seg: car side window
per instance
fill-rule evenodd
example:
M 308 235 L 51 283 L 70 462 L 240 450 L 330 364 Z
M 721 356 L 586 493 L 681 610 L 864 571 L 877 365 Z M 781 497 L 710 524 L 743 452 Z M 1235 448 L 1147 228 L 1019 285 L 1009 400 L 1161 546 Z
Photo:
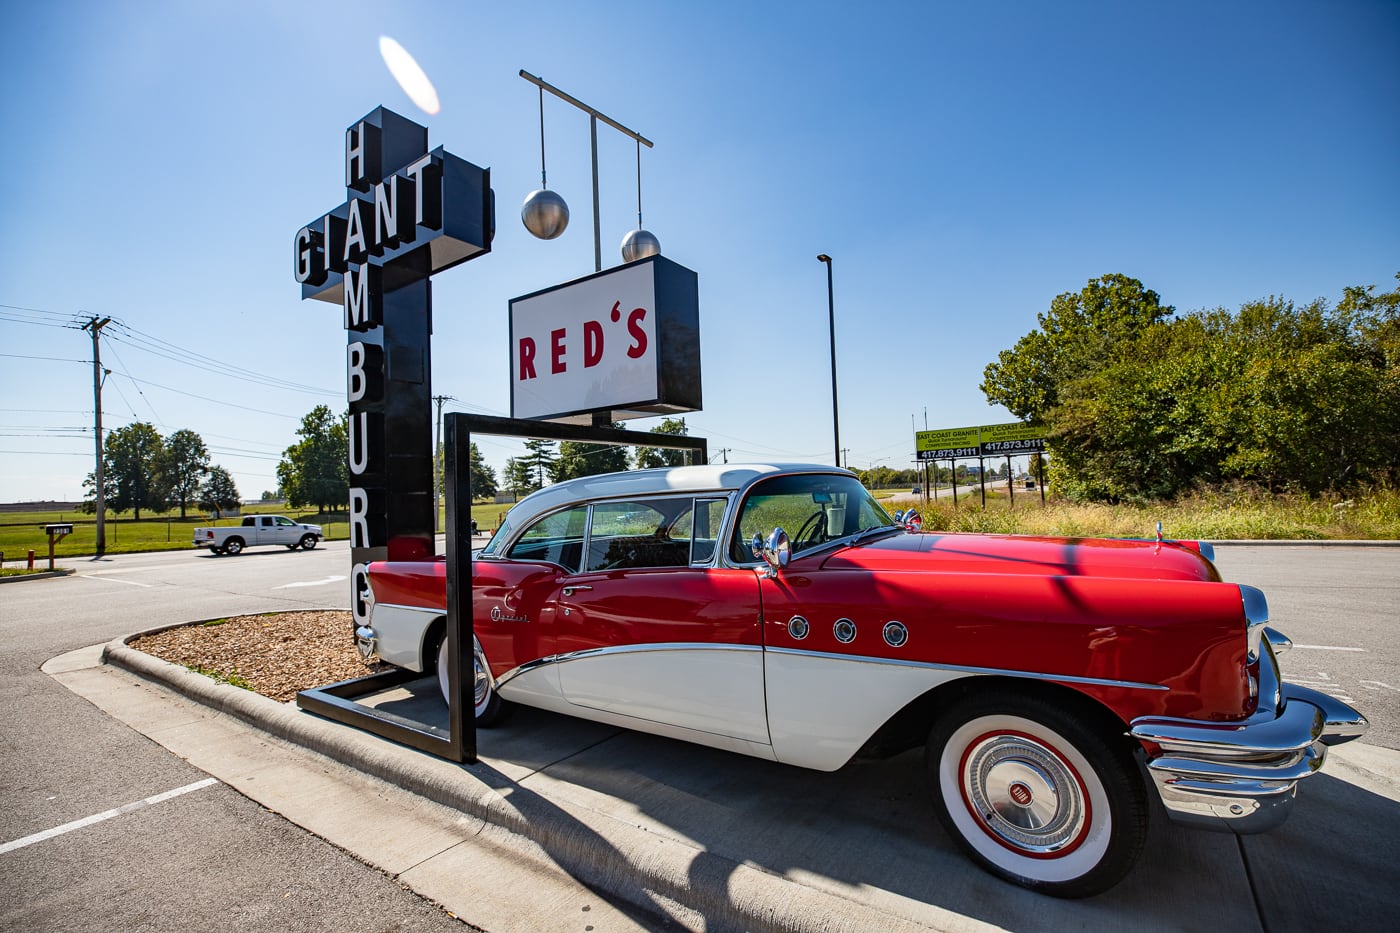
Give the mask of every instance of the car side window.
M 723 497 L 713 499 L 697 499 L 688 521 L 688 534 L 691 546 L 690 561 L 691 565 L 705 565 L 712 562 L 717 538 L 727 502 Z
M 279 517 L 275 519 L 275 523 L 279 526 L 294 526 L 295 523 L 284 517 Z
M 543 561 L 556 564 L 571 572 L 577 572 L 580 568 L 587 517 L 587 505 L 577 507 L 545 516 L 524 531 L 507 553 L 507 557 L 518 560 Z
M 690 564 L 693 499 L 671 496 L 662 498 L 597 503 L 593 507 L 586 570 L 593 571 L 642 568 L 683 567 Z

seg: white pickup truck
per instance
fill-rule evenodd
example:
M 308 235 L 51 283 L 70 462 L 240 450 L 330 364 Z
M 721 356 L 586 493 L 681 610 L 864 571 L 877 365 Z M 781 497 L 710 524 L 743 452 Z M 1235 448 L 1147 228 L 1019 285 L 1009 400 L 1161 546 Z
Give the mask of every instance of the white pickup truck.
M 322 526 L 298 523 L 284 516 L 276 515 L 256 515 L 243 517 L 241 525 L 227 528 L 203 527 L 194 529 L 193 546 L 208 548 L 215 554 L 238 555 L 244 548 L 258 545 L 285 545 L 289 550 L 314 548 L 323 536 Z

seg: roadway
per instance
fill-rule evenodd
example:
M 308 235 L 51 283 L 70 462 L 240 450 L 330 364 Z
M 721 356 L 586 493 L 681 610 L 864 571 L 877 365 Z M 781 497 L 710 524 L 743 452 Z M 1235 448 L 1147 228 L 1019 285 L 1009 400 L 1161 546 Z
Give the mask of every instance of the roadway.
M 235 558 L 215 558 L 200 552 L 170 552 L 62 562 L 78 569 L 72 577 L 0 585 L 0 671 L 10 714 L 0 735 L 7 751 L 0 763 L 0 867 L 7 869 L 10 895 L 0 907 L 0 929 L 176 928 L 417 929 L 461 928 L 446 912 L 221 783 L 199 786 L 208 775 L 108 716 L 38 670 L 42 663 L 66 652 L 165 624 L 249 612 L 348 606 L 348 551 L 343 542 L 310 551 L 254 550 Z M 952 852 L 946 839 L 910 837 L 909 824 L 929 824 L 909 788 L 868 800 L 871 808 L 905 816 L 875 815 L 889 843 L 910 854 L 925 845 L 943 877 L 934 892 L 902 868 L 893 873 L 919 899 L 936 900 L 945 914 L 1010 929 L 1036 929 L 1051 911 L 1066 911 L 1065 920 L 1098 928 L 1194 925 L 1189 896 L 1161 899 L 1161 892 L 1211 884 L 1217 860 L 1243 857 L 1262 929 L 1359 928 L 1397 907 L 1396 836 L 1400 834 L 1398 798 L 1326 774 L 1301 790 L 1298 811 L 1281 832 L 1238 844 L 1223 837 L 1158 826 L 1152 852 L 1119 889 L 1079 906 L 1047 901 L 992 881 Z M 1275 624 L 1296 642 L 1281 662 L 1286 677 L 1350 700 L 1372 720 L 1372 730 L 1354 748 L 1363 764 L 1375 757 L 1364 746 L 1400 749 L 1400 652 L 1393 646 L 1400 579 L 1400 548 L 1219 546 L 1217 561 L 1227 579 L 1258 585 L 1268 595 Z M 730 774 L 801 786 L 837 810 L 863 809 L 845 799 L 865 777 L 900 782 L 904 764 L 858 765 L 832 776 L 800 773 L 734 756 L 626 733 L 586 752 L 635 776 L 655 767 L 654 758 L 684 756 L 686 774 Z M 174 790 L 188 792 L 82 829 L 6 852 L 3 844 Z M 568 745 L 572 721 L 545 718 L 542 727 Z M 698 800 L 733 790 L 709 784 Z M 731 802 L 736 811 L 754 806 L 743 794 Z M 762 867 L 763 838 L 749 851 Z M 1337 775 L 1353 760 L 1338 755 Z M 737 841 L 715 838 L 714 850 Z M 591 725 L 577 730 L 596 741 Z
M 131 811 L 0 854 L 7 894 L 0 901 L 0 930 L 461 930 L 463 926 L 434 904 L 220 782 L 202 786 L 208 775 L 111 718 L 39 670 L 57 654 L 163 624 L 243 612 L 348 605 L 344 546 L 309 552 L 257 551 L 236 559 L 213 560 L 193 552 L 169 552 L 61 562 L 80 569 L 73 577 L 5 583 L 0 589 L 0 698 L 7 713 L 0 728 L 0 846 L 126 807 Z M 147 802 L 171 791 L 185 791 L 172 799 Z

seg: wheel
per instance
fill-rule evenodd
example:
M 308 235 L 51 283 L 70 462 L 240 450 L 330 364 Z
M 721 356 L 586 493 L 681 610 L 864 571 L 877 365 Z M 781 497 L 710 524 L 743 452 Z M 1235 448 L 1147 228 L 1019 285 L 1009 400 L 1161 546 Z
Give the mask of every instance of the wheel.
M 808 548 L 825 540 L 826 534 L 826 515 L 824 510 L 817 510 L 805 520 L 792 540 L 792 552 L 796 554 Z
M 479 645 L 473 645 L 475 718 L 477 727 L 489 727 L 502 721 L 510 710 L 510 704 L 500 698 L 491 682 Z M 449 702 L 447 639 L 445 634 L 437 650 L 437 675 L 440 689 L 445 701 Z
M 1128 747 L 1059 706 L 1037 697 L 986 695 L 967 698 L 948 711 L 932 729 L 925 755 L 939 821 L 970 857 L 995 875 L 1041 893 L 1062 897 L 1085 897 L 1105 891 L 1124 877 L 1140 856 L 1147 832 L 1147 803 L 1144 785 Z
M 226 541 L 223 547 L 224 552 L 232 556 L 238 555 L 244 549 L 244 543 L 241 538 L 233 537 Z
M 314 549 L 318 542 L 317 536 L 313 534 L 307 534 L 302 536 L 297 546 L 303 549 L 308 550 Z

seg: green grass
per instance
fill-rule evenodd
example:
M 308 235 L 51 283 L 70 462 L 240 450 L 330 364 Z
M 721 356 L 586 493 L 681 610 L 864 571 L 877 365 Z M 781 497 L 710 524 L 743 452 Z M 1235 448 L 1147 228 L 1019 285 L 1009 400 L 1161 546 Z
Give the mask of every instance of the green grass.
M 1156 522 L 1161 521 L 1165 535 L 1172 538 L 1222 540 L 1322 540 L 1329 539 L 1400 540 L 1400 491 L 1384 490 L 1353 499 L 1274 496 L 1248 489 L 1226 489 L 1197 494 L 1174 502 L 1116 505 L 1071 503 L 1052 498 L 1042 507 L 1038 492 L 1016 497 L 1015 504 L 989 495 L 987 508 L 982 510 L 978 496 L 962 500 L 955 509 L 950 498 L 942 498 L 921 508 L 925 529 L 934 530 L 1096 537 L 1154 537 Z
M 212 520 L 196 510 L 189 510 L 185 519 L 180 519 L 178 510 L 154 514 L 144 511 L 138 523 L 130 515 L 108 516 L 105 523 L 106 552 L 110 554 L 192 549 L 193 530 L 198 527 L 233 527 L 241 524 L 242 517 L 255 514 L 283 514 L 295 521 L 322 525 L 327 541 L 346 540 L 349 534 L 348 515 L 340 511 L 321 513 L 304 509 L 290 509 L 284 504 L 259 504 L 244 506 L 241 515 Z M 43 526 L 47 524 L 72 523 L 75 530 L 55 545 L 55 558 L 94 555 L 96 548 L 95 516 L 77 511 L 0 512 L 0 548 L 6 568 L 12 569 L 27 560 L 27 550 L 34 549 L 36 566 L 47 568 L 48 542 Z M 473 506 L 473 516 L 482 532 L 494 530 L 511 504 L 479 503 Z M 440 510 L 439 530 L 446 527 Z
M 197 665 L 186 665 L 187 669 L 195 673 L 209 677 L 219 683 L 223 683 L 243 689 L 256 692 L 252 684 L 235 671 L 226 674 L 222 672 Z
M 56 523 L 73 523 L 74 531 L 55 544 L 54 557 L 90 556 L 96 549 L 95 516 L 77 512 L 0 512 L 0 550 L 7 565 L 26 559 L 28 549 L 34 549 L 36 563 L 47 560 L 48 539 L 43 525 Z M 193 510 L 182 520 L 177 511 L 153 514 L 144 512 L 139 522 L 128 515 L 108 516 L 105 523 L 106 553 L 124 553 L 191 549 L 194 529 L 209 526 L 228 527 L 240 525 L 242 515 L 213 521 Z M 243 514 L 284 514 L 296 521 L 322 525 L 326 540 L 342 540 L 348 538 L 348 522 L 345 512 L 318 513 L 306 510 L 291 510 L 281 506 L 245 506 Z
M 1013 502 L 990 488 L 984 510 L 976 487 L 960 489 L 958 506 L 953 506 L 949 489 L 940 489 L 940 498 L 920 505 L 926 529 L 1094 537 L 1153 537 L 1157 520 L 1168 537 L 1219 540 L 1258 539 L 1322 540 L 1327 539 L 1400 540 L 1400 490 L 1379 490 L 1349 499 L 1334 497 L 1276 496 L 1246 488 L 1217 489 L 1169 503 L 1108 505 L 1068 503 L 1052 496 L 1043 506 L 1038 491 L 1018 491 Z M 36 569 L 47 569 L 47 539 L 42 526 L 47 523 L 73 522 L 75 531 L 55 546 L 55 557 L 85 556 L 96 552 L 93 516 L 69 512 L 0 512 L 0 550 L 4 557 L 3 575 L 22 573 L 28 549 L 34 549 Z M 143 517 L 139 523 L 128 517 L 107 518 L 107 553 L 192 549 L 193 528 L 207 525 L 238 526 L 239 516 L 214 522 L 192 515 L 181 521 L 177 513 Z M 318 513 L 277 506 L 246 506 L 244 514 L 273 513 L 324 526 L 327 540 L 343 540 L 349 536 L 345 513 Z M 483 533 L 495 529 L 511 504 L 480 503 L 473 505 L 472 513 Z M 882 497 L 888 509 L 907 507 L 912 499 L 892 503 Z M 439 528 L 446 528 L 440 512 Z

